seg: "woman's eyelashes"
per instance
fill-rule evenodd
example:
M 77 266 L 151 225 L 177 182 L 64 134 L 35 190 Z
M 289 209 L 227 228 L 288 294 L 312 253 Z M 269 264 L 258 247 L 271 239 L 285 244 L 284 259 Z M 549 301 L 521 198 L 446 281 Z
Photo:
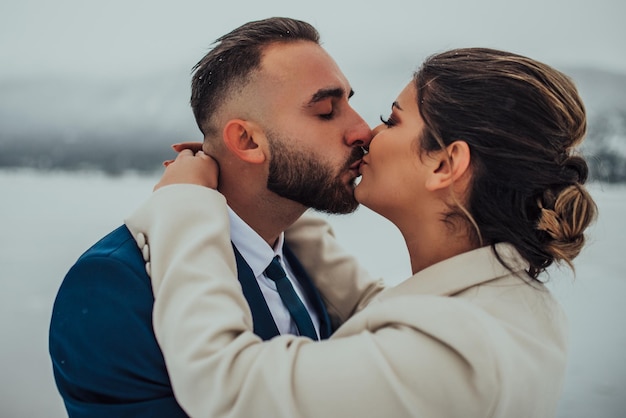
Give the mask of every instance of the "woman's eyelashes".
M 382 115 L 380 117 L 381 122 L 388 127 L 396 126 L 397 122 L 394 118 L 393 115 L 390 115 L 388 119 L 384 119 Z

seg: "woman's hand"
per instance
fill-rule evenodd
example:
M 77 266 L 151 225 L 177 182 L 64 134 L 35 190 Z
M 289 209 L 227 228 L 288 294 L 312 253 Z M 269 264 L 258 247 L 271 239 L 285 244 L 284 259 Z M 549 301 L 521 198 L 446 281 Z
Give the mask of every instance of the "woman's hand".
M 160 188 L 168 185 L 177 184 L 195 184 L 211 188 L 216 189 L 218 184 L 219 171 L 219 167 L 216 161 L 212 158 L 196 148 L 187 144 L 177 144 L 172 147 L 179 153 L 176 159 L 163 162 L 166 168 L 162 177 L 154 188 L 155 191 Z

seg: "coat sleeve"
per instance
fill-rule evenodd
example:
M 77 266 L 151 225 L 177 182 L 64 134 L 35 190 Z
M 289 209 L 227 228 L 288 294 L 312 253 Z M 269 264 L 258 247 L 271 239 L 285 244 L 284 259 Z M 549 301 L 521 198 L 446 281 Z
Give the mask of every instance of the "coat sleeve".
M 323 219 L 310 213 L 306 213 L 285 232 L 285 238 L 290 247 L 309 274 L 324 299 L 335 328 L 336 328 L 361 309 L 377 294 L 385 288 L 383 278 L 375 279 L 358 263 L 357 259 L 342 248 L 337 241 L 331 226 Z
M 371 417 L 436 416 L 440 405 L 455 408 L 457 412 L 440 416 L 488 416 L 483 404 L 469 401 L 490 391 L 466 382 L 477 379 L 468 366 L 468 360 L 454 348 L 454 342 L 441 341 L 395 320 L 383 310 L 378 314 L 375 302 L 349 320 L 354 332 L 340 328 L 337 333 L 343 336 L 319 342 L 303 337 L 284 335 L 265 342 L 253 334 L 251 316 L 236 277 L 235 264 L 230 243 L 224 197 L 215 191 L 192 185 L 175 185 L 159 189 L 126 221 L 133 234 L 144 233 L 148 240 L 155 303 L 153 316 L 155 333 L 164 355 L 176 398 L 191 417 L 247 417 L 251 416 L 294 417 L 349 416 Z M 403 313 L 416 303 L 409 299 L 394 308 Z M 426 318 L 426 322 L 436 323 L 435 318 Z M 489 357 L 483 350 L 479 358 Z M 440 383 L 453 382 L 448 388 Z M 469 325 L 463 332 L 471 332 Z

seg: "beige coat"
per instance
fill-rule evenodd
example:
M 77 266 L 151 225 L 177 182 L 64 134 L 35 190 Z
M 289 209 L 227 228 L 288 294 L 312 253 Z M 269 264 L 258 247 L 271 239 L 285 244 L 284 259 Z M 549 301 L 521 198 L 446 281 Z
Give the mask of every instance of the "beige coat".
M 377 281 L 370 280 L 338 246 L 324 222 L 303 216 L 286 237 L 319 286 L 336 321 L 346 321 L 328 341 L 318 342 L 286 334 L 264 343 L 252 331 L 251 315 L 237 280 L 224 198 L 215 191 L 192 185 L 175 185 L 160 189 L 126 221 L 135 238 L 142 234 L 147 238 L 155 303 L 153 316 L 155 332 L 162 349 L 178 402 L 193 417 L 393 417 L 553 417 L 561 389 L 566 357 L 565 319 L 559 306 L 543 285 L 531 284 L 520 277 L 526 264 L 510 245 L 498 245 L 498 250 L 515 273 L 501 266 L 488 247 L 466 253 L 427 268 L 397 286 L 384 290 Z

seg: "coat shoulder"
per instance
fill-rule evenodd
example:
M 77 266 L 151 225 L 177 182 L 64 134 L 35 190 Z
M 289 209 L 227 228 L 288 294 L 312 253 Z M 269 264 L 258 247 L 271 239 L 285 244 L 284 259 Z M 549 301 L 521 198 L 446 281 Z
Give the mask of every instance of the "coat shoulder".
M 76 264 L 81 263 L 93 258 L 109 258 L 111 261 L 116 260 L 125 264 L 137 273 L 135 274 L 144 275 L 145 263 L 136 242 L 128 229 L 124 224 L 117 228 L 102 238 L 80 256 Z

